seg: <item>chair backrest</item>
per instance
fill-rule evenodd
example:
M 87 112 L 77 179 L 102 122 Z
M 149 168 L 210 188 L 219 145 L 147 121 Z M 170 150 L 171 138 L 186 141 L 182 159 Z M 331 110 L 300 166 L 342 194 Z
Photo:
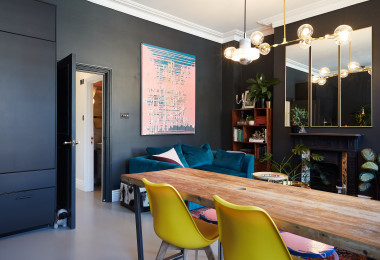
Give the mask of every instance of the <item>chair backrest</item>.
M 163 240 L 171 244 L 181 248 L 189 248 L 187 249 L 200 248 L 206 246 L 208 241 L 200 232 L 195 223 L 186 205 L 177 190 L 172 186 L 168 184 L 157 184 L 150 182 L 144 178 L 143 178 L 150 204 L 151 213 L 153 217 L 153 223 L 156 234 Z
M 241 206 L 230 203 L 222 199 L 218 196 L 214 195 L 215 206 L 217 214 L 219 234 L 220 240 L 223 247 L 223 255 L 225 260 L 241 260 L 245 259 L 256 260 L 268 259 L 283 260 L 288 260 L 292 258 L 278 230 L 270 216 L 262 209 L 254 206 Z

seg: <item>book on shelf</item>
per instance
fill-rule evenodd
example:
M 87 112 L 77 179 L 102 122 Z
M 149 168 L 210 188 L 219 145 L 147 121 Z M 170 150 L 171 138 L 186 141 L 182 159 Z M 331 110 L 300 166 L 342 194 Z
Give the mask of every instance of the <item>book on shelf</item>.
M 243 130 L 241 128 L 235 127 L 234 126 L 233 133 L 233 141 L 238 142 L 242 142 L 243 140 Z

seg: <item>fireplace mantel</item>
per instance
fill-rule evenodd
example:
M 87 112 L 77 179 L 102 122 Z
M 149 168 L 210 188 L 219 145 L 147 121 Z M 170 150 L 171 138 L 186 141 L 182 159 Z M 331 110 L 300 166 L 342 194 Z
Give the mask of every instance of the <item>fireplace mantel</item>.
M 288 135 L 292 136 L 295 144 L 304 144 L 312 151 L 324 151 L 330 153 L 334 153 L 338 155 L 340 161 L 338 165 L 340 169 L 343 189 L 343 193 L 353 195 L 357 195 L 358 163 L 359 140 L 362 136 L 361 134 L 339 133 L 291 133 Z

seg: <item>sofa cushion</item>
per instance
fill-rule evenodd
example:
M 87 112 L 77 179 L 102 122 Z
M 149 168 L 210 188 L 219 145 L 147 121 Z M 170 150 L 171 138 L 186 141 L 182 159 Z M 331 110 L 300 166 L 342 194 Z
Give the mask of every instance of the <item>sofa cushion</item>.
M 229 169 L 219 167 L 212 165 L 201 165 L 203 166 L 193 167 L 196 169 L 212 172 L 226 174 L 241 177 L 246 177 L 246 173 L 241 172 Z
M 216 153 L 214 158 L 213 165 L 216 166 L 233 170 L 238 171 L 242 171 L 242 161 L 245 155 L 244 153 L 239 153 L 227 152 L 223 150 L 219 149 Z
M 174 148 L 170 149 L 170 150 L 160 154 L 154 155 L 152 155 L 153 159 L 164 162 L 166 162 L 181 165 L 179 166 L 184 167 Z
M 187 145 L 183 144 L 182 146 L 182 150 L 186 160 L 190 168 L 192 168 L 203 165 L 212 165 L 213 159 L 213 154 L 210 146 L 207 142 L 199 148 L 191 145 Z
M 179 144 L 177 144 L 173 146 L 163 147 L 147 147 L 146 150 L 150 157 L 150 158 L 154 158 L 152 156 L 166 152 L 173 148 L 174 148 L 178 156 L 182 163 L 183 167 L 188 168 L 189 168 L 189 165 L 186 160 L 182 151 L 181 145 Z

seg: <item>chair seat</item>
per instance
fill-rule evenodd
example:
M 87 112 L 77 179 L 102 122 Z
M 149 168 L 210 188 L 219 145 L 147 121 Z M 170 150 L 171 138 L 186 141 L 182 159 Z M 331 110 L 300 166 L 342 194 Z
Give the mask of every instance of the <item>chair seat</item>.
M 208 223 L 204 221 L 197 219 L 194 218 L 194 221 L 199 230 L 206 239 L 216 241 L 214 240 L 218 239 L 219 234 L 218 231 L 218 226 L 213 224 Z
M 326 244 L 322 243 L 309 239 L 287 232 L 281 232 L 281 235 L 291 255 L 292 255 L 304 258 L 324 258 L 333 255 L 335 251 L 334 247 Z

